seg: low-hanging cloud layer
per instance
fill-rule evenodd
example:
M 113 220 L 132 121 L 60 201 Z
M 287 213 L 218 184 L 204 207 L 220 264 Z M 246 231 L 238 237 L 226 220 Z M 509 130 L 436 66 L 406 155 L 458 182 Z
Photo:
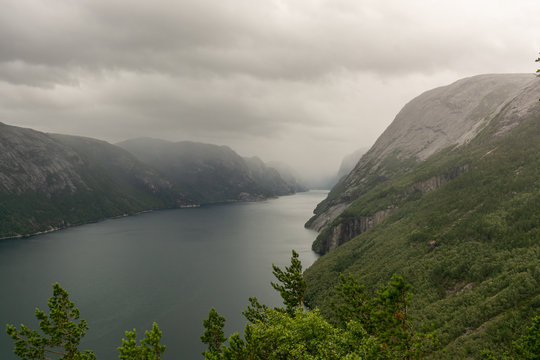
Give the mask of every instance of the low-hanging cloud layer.
M 89 136 L 113 142 L 144 136 L 175 140 L 194 140 L 230 146 L 242 155 L 287 162 L 305 175 L 316 176 L 336 171 L 343 155 L 372 144 L 406 102 L 425 90 L 452 82 L 462 77 L 483 73 L 533 72 L 540 45 L 540 2 L 533 0 L 498 1 L 352 0 L 226 0 L 137 1 L 133 0 L 0 0 L 0 122 L 44 131 Z

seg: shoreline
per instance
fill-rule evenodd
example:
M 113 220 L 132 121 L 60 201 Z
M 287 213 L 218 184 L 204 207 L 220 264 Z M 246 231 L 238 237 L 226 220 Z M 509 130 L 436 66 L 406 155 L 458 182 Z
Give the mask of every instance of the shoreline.
M 208 206 L 233 204 L 242 203 L 252 203 L 278 199 L 278 197 L 295 195 L 303 192 L 296 192 L 289 194 L 256 199 L 240 200 L 229 200 L 218 202 L 202 204 L 190 204 L 180 205 L 176 207 L 151 209 L 139 211 L 131 214 L 127 213 L 88 221 L 75 224 L 70 224 L 66 226 L 52 228 L 28 234 L 19 234 L 11 236 L 0 237 L 0 241 L 7 240 L 24 239 L 59 231 L 78 226 L 96 223 L 108 220 L 112 220 L 127 217 L 136 216 L 142 214 L 165 210 L 188 209 L 198 208 Z M 304 192 L 308 192 L 312 190 L 308 190 Z

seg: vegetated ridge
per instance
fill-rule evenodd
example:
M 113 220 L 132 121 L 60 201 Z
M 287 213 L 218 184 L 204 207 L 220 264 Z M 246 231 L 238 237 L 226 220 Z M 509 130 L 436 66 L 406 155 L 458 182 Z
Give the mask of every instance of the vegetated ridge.
M 174 161 L 164 158 L 161 162 L 145 163 L 126 150 L 103 141 L 82 137 L 44 133 L 0 123 L 0 238 L 20 237 L 59 229 L 83 223 L 157 209 L 197 206 L 204 203 L 215 203 L 225 201 L 249 201 L 293 193 L 294 189 L 281 179 L 277 171 L 266 167 L 260 160 L 252 159 L 246 162 L 230 149 L 210 145 L 191 143 L 187 152 L 176 154 L 191 165 L 182 167 L 186 179 L 199 170 L 196 181 L 183 181 L 181 172 L 160 171 L 167 168 L 178 170 Z M 211 164 L 220 164 L 212 171 L 199 171 L 208 168 Z
M 91 221 L 153 209 L 193 204 L 186 194 L 174 190 L 170 182 L 165 179 L 155 170 L 144 165 L 128 152 L 105 142 L 94 139 L 41 133 L 33 130 L 0 124 L 0 237 L 14 237 L 49 231 Z
M 154 167 L 169 178 L 178 187 L 186 190 L 199 204 L 234 201 L 248 201 L 259 200 L 275 196 L 291 194 L 296 191 L 296 185 L 293 178 L 291 183 L 284 180 L 276 169 L 266 166 L 264 162 L 257 157 L 243 158 L 227 146 L 222 146 L 184 141 L 180 142 L 172 142 L 149 138 L 140 138 L 126 141 L 116 145 L 130 152 L 143 162 Z
M 412 312 L 417 322 L 431 325 L 438 335 L 444 350 L 431 356 L 450 359 L 476 357 L 483 348 L 499 350 L 510 347 L 510 341 L 523 331 L 527 320 L 540 312 L 540 156 L 540 79 L 530 75 L 483 75 L 461 80 L 451 85 L 426 92 L 407 104 L 351 173 L 333 189 L 326 200 L 318 206 L 315 216 L 307 225 L 322 231 L 313 247 L 324 254 L 305 274 L 308 285 L 306 298 L 311 306 L 318 306 L 330 319 L 334 316 L 328 305 L 337 274 L 349 273 L 372 291 L 395 272 L 411 282 L 416 295 Z
M 450 85 L 428 91 L 409 102 L 398 114 L 392 123 L 377 140 L 370 150 L 362 157 L 354 169 L 335 186 L 324 201 L 317 206 L 314 216 L 305 225 L 322 233 L 314 247 L 315 251 L 323 253 L 339 245 L 343 242 L 336 227 L 347 222 L 342 218 L 338 218 L 354 201 L 379 184 L 408 172 L 415 166 L 435 154 L 448 147 L 467 144 L 494 118 L 512 101 L 512 107 L 518 106 L 516 98 L 519 94 L 530 102 L 526 105 L 519 104 L 521 111 L 537 105 L 534 101 L 534 96 L 525 96 L 529 87 L 537 83 L 537 79 L 532 74 L 502 74 L 498 75 L 482 75 L 460 80 Z M 388 203 L 387 207 L 365 212 L 364 220 L 372 226 L 394 210 L 396 204 Z M 435 183 L 447 181 L 449 176 L 455 175 L 463 169 L 447 169 L 448 173 L 435 175 L 439 179 L 424 179 Z M 508 115 L 508 124 L 500 124 L 502 133 L 518 123 Z M 346 226 L 345 232 L 358 235 L 358 231 Z

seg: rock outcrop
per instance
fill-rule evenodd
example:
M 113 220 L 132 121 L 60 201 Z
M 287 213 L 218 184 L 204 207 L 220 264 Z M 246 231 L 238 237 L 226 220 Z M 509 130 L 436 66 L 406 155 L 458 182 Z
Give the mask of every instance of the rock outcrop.
M 89 189 L 88 185 L 84 181 L 77 169 L 82 166 L 84 162 L 74 150 L 55 140 L 49 135 L 32 130 L 10 126 L 0 123 L 0 190 L 5 193 L 18 195 L 28 192 L 39 192 L 49 197 L 57 192 L 64 191 L 68 193 L 73 193 L 80 189 Z
M 372 216 L 368 216 L 348 217 L 337 223 L 337 225 L 329 229 L 330 231 L 326 234 L 319 236 L 312 246 L 313 251 L 322 254 L 336 248 L 346 242 L 363 233 L 381 222 L 393 212 L 396 208 L 390 208 L 385 210 L 381 210 L 377 212 Z

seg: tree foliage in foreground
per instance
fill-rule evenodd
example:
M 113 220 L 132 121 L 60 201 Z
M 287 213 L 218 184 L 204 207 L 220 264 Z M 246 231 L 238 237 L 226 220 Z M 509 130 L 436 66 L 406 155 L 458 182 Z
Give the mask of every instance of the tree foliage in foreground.
M 339 322 L 334 324 L 325 319 L 318 310 L 308 311 L 291 299 L 303 299 L 303 285 L 298 277 L 302 267 L 294 250 L 290 266 L 282 270 L 274 266 L 274 273 L 282 285 L 272 284 L 288 302 L 285 308 L 271 308 L 259 303 L 256 298 L 249 298 L 250 304 L 244 314 L 248 321 L 243 338 L 236 332 L 226 340 L 224 333 L 225 318 L 212 308 L 208 319 L 204 321 L 205 332 L 200 339 L 209 347 L 203 354 L 207 360 L 295 359 L 320 360 L 343 359 L 347 360 L 392 359 L 421 359 L 439 345 L 434 335 L 415 331 L 409 313 L 411 298 L 410 285 L 400 276 L 395 275 L 371 297 L 352 276 L 340 276 L 336 290 L 336 299 L 332 305 Z M 69 299 L 67 292 L 56 283 L 53 287 L 53 296 L 48 300 L 49 315 L 38 309 L 35 313 L 41 332 L 32 330 L 21 324 L 19 330 L 12 325 L 7 325 L 7 333 L 15 342 L 14 353 L 22 359 L 53 360 L 96 360 L 95 354 L 88 350 L 81 352 L 78 346 L 88 327 L 85 320 L 80 318 L 80 312 Z M 145 331 L 145 338 L 137 342 L 136 330 L 126 332 L 127 340 L 122 338 L 122 346 L 118 347 L 120 360 L 160 360 L 166 346 L 160 344 L 162 333 L 155 322 L 151 331 Z M 512 344 L 511 348 L 500 360 L 540 360 L 540 316 L 535 316 L 526 334 Z M 481 355 L 483 360 L 498 360 L 490 351 L 484 351 Z
M 49 314 L 36 308 L 35 315 L 39 323 L 40 331 L 32 330 L 21 323 L 19 331 L 15 326 L 7 324 L 6 328 L 7 334 L 15 341 L 13 353 L 23 360 L 50 360 L 54 359 L 63 360 L 96 360 L 95 352 L 87 350 L 82 353 L 79 349 L 80 342 L 88 329 L 86 321 L 80 318 L 80 312 L 69 298 L 68 292 L 57 283 L 53 287 L 53 295 L 48 301 Z M 145 331 L 145 337 L 138 346 L 136 339 L 136 330 L 126 332 L 127 340 L 122 338 L 122 346 L 118 348 L 120 360 L 159 360 L 165 350 L 165 346 L 159 344 L 162 333 L 154 322 L 151 331 Z
M 223 334 L 224 318 L 218 315 L 215 309 L 211 309 L 209 317 L 204 323 L 206 330 L 201 339 L 209 348 L 203 354 L 208 360 L 225 359 L 401 359 L 419 359 L 437 345 L 436 339 L 431 335 L 414 331 L 408 310 L 411 300 L 410 285 L 401 277 L 396 275 L 371 298 L 352 277 L 341 276 L 339 284 L 336 289 L 339 301 L 334 304 L 340 319 L 340 325 L 335 325 L 326 320 L 317 310 L 305 311 L 302 306 L 305 283 L 301 276 L 301 266 L 297 253 L 293 251 L 290 265 L 283 270 L 273 265 L 273 272 L 280 284 L 272 283 L 273 287 L 279 291 L 284 301 L 285 308 L 270 308 L 259 303 L 256 298 L 249 298 L 250 304 L 244 314 L 248 321 L 244 333 L 244 339 L 236 332 L 226 342 Z
M 28 328 L 23 324 L 18 331 L 14 325 L 7 325 L 6 330 L 8 334 L 15 342 L 14 353 L 22 359 L 64 359 L 87 360 L 96 360 L 95 354 L 89 350 L 81 352 L 78 347 L 88 328 L 86 321 L 80 318 L 80 312 L 69 299 L 68 293 L 57 283 L 53 285 L 53 296 L 48 300 L 49 314 L 45 314 L 42 310 L 35 309 L 35 315 L 39 323 L 40 332 Z
M 120 360 L 159 360 L 166 348 L 166 346 L 160 344 L 162 333 L 159 329 L 157 324 L 154 321 L 151 331 L 145 331 L 145 338 L 141 340 L 139 345 L 137 345 L 136 337 L 136 328 L 131 331 L 126 331 L 125 333 L 127 340 L 122 338 L 122 346 L 118 348 Z
M 291 315 L 295 314 L 295 310 L 300 309 L 303 305 L 303 298 L 306 288 L 306 282 L 303 277 L 302 272 L 302 267 L 298 253 L 292 249 L 291 265 L 287 267 L 283 270 L 272 263 L 273 274 L 280 283 L 271 283 L 272 287 L 280 293 L 287 312 Z

